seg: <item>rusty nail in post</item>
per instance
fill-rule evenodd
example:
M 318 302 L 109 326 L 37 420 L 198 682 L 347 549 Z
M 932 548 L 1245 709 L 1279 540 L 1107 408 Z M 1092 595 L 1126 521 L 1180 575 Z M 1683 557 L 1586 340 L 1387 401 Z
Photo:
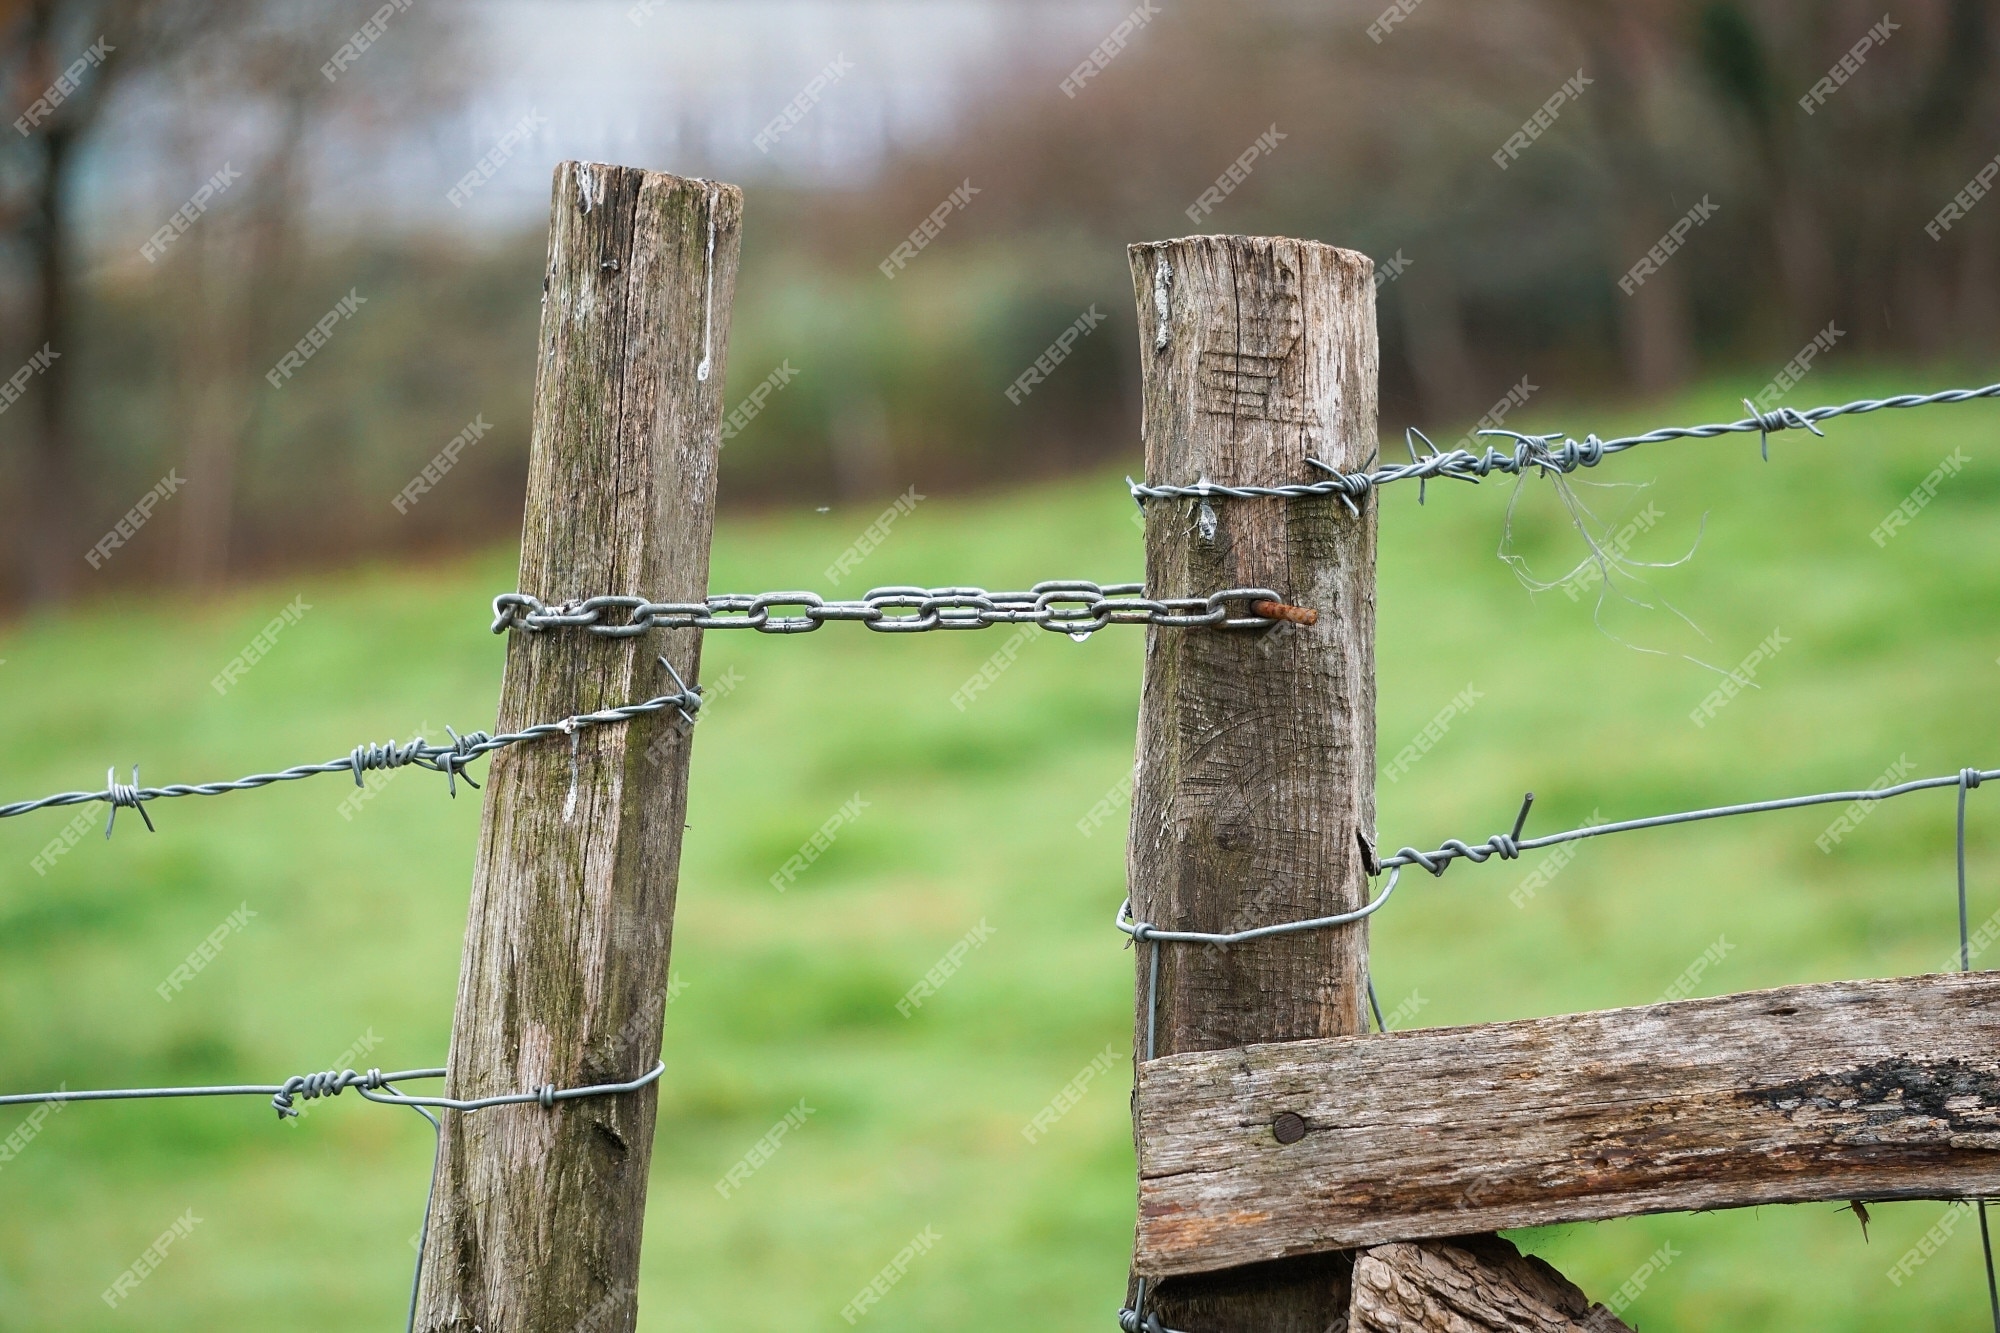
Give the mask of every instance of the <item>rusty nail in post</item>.
M 1315 609 L 1297 607 L 1267 599 L 1261 599 L 1250 603 L 1250 609 L 1256 616 L 1307 626 L 1315 625 L 1319 614 Z
M 1272 1130 L 1275 1138 L 1280 1144 L 1287 1145 L 1297 1142 L 1304 1138 L 1307 1132 L 1307 1124 L 1303 1117 L 1293 1112 L 1285 1112 L 1278 1115 L 1272 1122 Z

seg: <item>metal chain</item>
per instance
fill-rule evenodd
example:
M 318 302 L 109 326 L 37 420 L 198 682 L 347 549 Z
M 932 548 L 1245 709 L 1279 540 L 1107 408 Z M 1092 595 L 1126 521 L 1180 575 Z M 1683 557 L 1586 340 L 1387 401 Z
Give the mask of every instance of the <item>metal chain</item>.
M 1202 480 L 1193 485 L 1147 485 L 1127 480 L 1132 495 L 1139 503 L 1156 499 L 1276 498 L 1285 499 L 1337 496 L 1354 514 L 1373 488 L 1396 481 L 1442 479 L 1476 482 L 1494 472 L 1518 476 L 1532 469 L 1547 474 L 1562 474 L 1597 465 L 1603 458 L 1644 444 L 1756 432 L 1768 460 L 1768 434 L 1789 429 L 1805 429 L 1822 436 L 1816 423 L 1845 415 L 2000 397 L 2000 383 L 1979 388 L 1946 390 L 1924 395 L 1901 395 L 1802 410 L 1779 408 L 1766 412 L 1744 399 L 1749 416 L 1737 422 L 1657 429 L 1648 433 L 1605 440 L 1592 433 L 1579 440 L 1561 432 L 1532 436 L 1500 428 L 1474 431 L 1475 436 L 1511 439 L 1515 445 L 1507 452 L 1491 447 L 1476 455 L 1464 449 L 1440 450 L 1419 430 L 1408 431 L 1413 456 L 1419 440 L 1428 452 L 1406 464 L 1387 465 L 1370 472 L 1345 472 L 1318 458 L 1307 458 L 1308 465 L 1330 475 L 1310 483 L 1231 486 Z
M 0 806 L 0 819 L 41 809 L 102 801 L 112 806 L 105 833 L 109 838 L 119 807 L 137 808 L 150 831 L 153 825 L 142 803 L 163 798 L 213 795 L 254 789 L 326 773 L 351 772 L 357 786 L 362 786 L 364 771 L 393 769 L 411 765 L 446 775 L 452 796 L 460 778 L 476 789 L 478 785 L 464 770 L 470 762 L 508 746 L 558 735 L 572 736 L 581 729 L 623 722 L 673 709 L 691 724 L 700 707 L 700 687 L 686 685 L 663 656 L 659 660 L 680 687 L 678 692 L 494 736 L 480 730 L 461 736 L 447 726 L 453 743 L 443 746 L 419 739 L 400 744 L 392 740 L 383 745 L 363 744 L 345 757 L 222 782 L 138 787 L 136 766 L 133 784 L 119 784 L 110 773 L 106 790 L 97 792 L 74 791 Z
M 829 601 L 809 591 L 711 595 L 704 602 L 653 602 L 635 595 L 602 595 L 551 604 L 524 592 L 507 593 L 494 598 L 493 632 L 583 627 L 604 637 L 630 637 L 661 629 L 751 629 L 770 634 L 809 633 L 832 621 L 856 621 L 879 633 L 910 633 L 937 630 L 976 630 L 1003 624 L 1031 624 L 1078 638 L 1115 624 L 1232 630 L 1266 629 L 1282 620 L 1299 620 L 1313 613 L 1286 606 L 1275 591 L 1263 588 L 1229 588 L 1203 596 L 1148 598 L 1141 583 L 1099 584 L 1087 581 L 1044 581 L 1025 591 L 990 592 L 979 588 L 895 586 L 874 588 L 855 601 Z M 772 615 L 773 608 L 799 608 L 803 614 Z M 1241 614 L 1230 615 L 1230 603 L 1242 603 Z

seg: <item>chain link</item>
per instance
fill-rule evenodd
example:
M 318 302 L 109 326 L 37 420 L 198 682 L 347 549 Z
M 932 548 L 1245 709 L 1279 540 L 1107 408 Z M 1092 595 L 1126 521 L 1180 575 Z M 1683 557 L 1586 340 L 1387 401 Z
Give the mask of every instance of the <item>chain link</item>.
M 991 592 L 971 587 L 888 586 L 870 590 L 856 601 L 830 601 L 808 590 L 712 595 L 702 602 L 654 602 L 634 595 L 600 595 L 551 605 L 528 593 L 507 593 L 494 598 L 493 633 L 583 627 L 602 637 L 630 637 L 661 629 L 750 629 L 769 634 L 810 633 L 833 621 L 856 621 L 880 633 L 912 633 L 936 630 L 977 630 L 1003 624 L 1030 624 L 1079 637 L 1116 624 L 1242 630 L 1269 628 L 1279 619 L 1260 613 L 1256 603 L 1282 604 L 1279 593 L 1266 588 L 1229 588 L 1200 597 L 1148 598 L 1141 583 L 1099 584 L 1087 581 L 1045 581 L 1026 591 Z M 1231 604 L 1238 604 L 1241 614 L 1231 615 Z

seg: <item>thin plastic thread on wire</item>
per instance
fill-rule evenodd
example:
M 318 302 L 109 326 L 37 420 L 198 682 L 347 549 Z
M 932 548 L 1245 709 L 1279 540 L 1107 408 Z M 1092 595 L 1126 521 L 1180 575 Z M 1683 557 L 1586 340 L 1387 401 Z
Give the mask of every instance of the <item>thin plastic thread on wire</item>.
M 443 746 L 423 740 L 359 745 L 346 757 L 223 782 L 140 788 L 135 765 L 132 785 L 109 780 L 106 791 L 95 792 L 74 791 L 0 806 L 0 819 L 41 809 L 97 802 L 110 803 L 112 820 L 121 806 L 137 809 L 150 832 L 153 826 L 143 802 L 183 796 L 209 796 L 254 789 L 322 774 L 349 772 L 360 787 L 365 771 L 393 769 L 411 765 L 446 775 L 452 796 L 460 779 L 477 789 L 478 785 L 465 771 L 467 765 L 483 756 L 512 745 L 559 735 L 573 736 L 581 729 L 624 722 L 672 709 L 691 723 L 700 708 L 700 688 L 687 686 L 663 656 L 660 660 L 680 687 L 679 692 L 495 736 L 481 731 L 462 736 L 447 727 L 453 743 Z
M 1431 479 L 1476 482 L 1495 472 L 1516 476 L 1532 471 L 1562 475 L 1599 464 L 1605 457 L 1642 445 L 1681 439 L 1702 439 L 1737 433 L 1758 433 L 1763 457 L 1768 458 L 1768 435 L 1790 429 L 1806 429 L 1819 436 L 1818 422 L 1846 415 L 2000 397 L 2000 383 L 1974 389 L 1955 389 L 1920 395 L 1903 395 L 1800 410 L 1781 408 L 1765 412 L 1744 400 L 1749 416 L 1737 422 L 1657 429 L 1648 433 L 1605 440 L 1592 433 L 1579 440 L 1562 433 L 1531 435 L 1500 429 L 1478 430 L 1475 435 L 1515 441 L 1508 452 L 1490 446 L 1478 455 L 1464 449 L 1441 450 L 1419 431 L 1409 431 L 1413 455 L 1420 440 L 1428 452 L 1406 464 L 1385 465 L 1369 472 L 1343 472 L 1323 460 L 1308 457 L 1307 464 L 1329 475 L 1318 481 L 1291 484 L 1225 485 L 1202 480 L 1193 485 L 1143 484 L 1126 479 L 1134 500 L 1246 498 L 1292 499 L 1337 496 L 1353 514 L 1374 488 L 1399 481 L 1417 480 L 1421 487 Z

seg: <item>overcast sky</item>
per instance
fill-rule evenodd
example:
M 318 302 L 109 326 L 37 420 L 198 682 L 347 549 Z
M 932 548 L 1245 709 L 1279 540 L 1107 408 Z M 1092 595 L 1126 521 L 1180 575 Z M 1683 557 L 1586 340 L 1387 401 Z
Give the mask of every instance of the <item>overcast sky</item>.
M 1007 80 L 1045 76 L 1051 98 L 1061 78 L 1133 7 L 1125 0 L 460 0 L 461 49 L 438 82 L 461 86 L 463 98 L 415 124 L 366 120 L 322 138 L 313 154 L 314 215 L 324 229 L 387 224 L 493 233 L 542 223 L 553 163 L 582 158 L 753 183 L 776 180 L 835 188 L 864 185 L 890 150 L 948 135 L 968 100 Z M 226 157 L 228 142 L 256 134 L 258 114 L 238 108 L 239 127 L 208 133 L 216 146 L 177 153 L 146 129 L 162 120 L 134 97 L 107 135 L 85 215 L 107 220 L 112 242 L 183 200 Z M 536 129 L 465 202 L 454 207 L 446 192 L 531 115 Z M 754 140 L 823 71 L 844 60 L 847 70 L 829 81 L 806 116 L 765 149 Z M 397 37 L 392 17 L 381 43 Z

